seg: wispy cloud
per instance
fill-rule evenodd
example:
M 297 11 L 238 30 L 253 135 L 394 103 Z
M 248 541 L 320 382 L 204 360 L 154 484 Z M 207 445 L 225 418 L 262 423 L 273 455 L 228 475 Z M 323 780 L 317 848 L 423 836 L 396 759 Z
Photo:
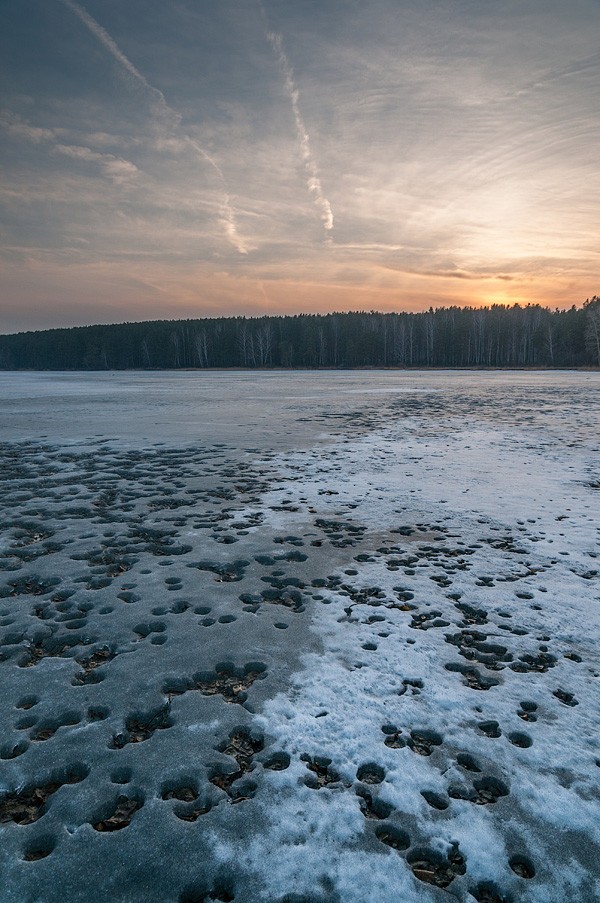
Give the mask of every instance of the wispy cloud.
M 24 120 L 20 117 L 13 114 L 2 112 L 0 116 L 0 126 L 6 130 L 9 135 L 30 143 L 38 145 L 49 144 L 52 151 L 66 157 L 92 163 L 98 164 L 104 174 L 117 184 L 121 184 L 129 178 L 138 174 L 139 170 L 132 162 L 110 153 L 104 153 L 98 152 L 86 146 L 68 144 L 64 143 L 65 129 L 51 129 L 34 126 Z
M 248 254 L 248 247 L 238 234 L 235 215 L 224 173 L 214 158 L 196 141 L 181 129 L 182 115 L 168 104 L 163 93 L 148 81 L 135 65 L 131 62 L 111 36 L 87 11 L 73 0 L 62 0 L 63 4 L 71 10 L 100 42 L 133 80 L 144 88 L 153 97 L 158 117 L 158 123 L 164 131 L 179 129 L 185 142 L 215 171 L 220 181 L 223 195 L 220 222 L 230 242 L 240 254 Z
M 307 186 L 314 198 L 315 203 L 320 212 L 321 220 L 327 235 L 333 228 L 334 220 L 331 205 L 324 192 L 320 178 L 318 167 L 311 149 L 310 138 L 299 108 L 299 91 L 296 84 L 293 69 L 284 50 L 282 35 L 268 30 L 267 38 L 277 58 L 279 66 L 284 77 L 286 92 L 289 97 L 293 113 L 304 166 L 307 174 Z M 263 8 L 263 17 L 267 18 Z
M 111 154 L 97 152 L 84 146 L 58 144 L 54 146 L 54 151 L 69 158 L 99 164 L 103 172 L 118 185 L 138 174 L 139 170 L 133 163 Z
M 4 111 L 0 115 L 0 125 L 12 136 L 37 144 L 54 140 L 57 136 L 57 130 L 32 126 L 17 115 Z

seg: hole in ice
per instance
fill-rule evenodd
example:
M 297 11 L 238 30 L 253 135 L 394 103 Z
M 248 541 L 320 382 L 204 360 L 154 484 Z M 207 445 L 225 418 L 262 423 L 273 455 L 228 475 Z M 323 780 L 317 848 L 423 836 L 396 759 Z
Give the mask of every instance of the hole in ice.
M 25 730 L 31 728 L 37 721 L 39 717 L 34 714 L 23 717 L 19 720 L 15 726 L 19 730 Z
M 445 664 L 445 669 L 451 672 L 459 672 L 463 677 L 463 683 L 470 688 L 475 690 L 486 691 L 500 683 L 498 679 L 488 675 L 483 675 L 476 667 L 454 662 Z
M 505 894 L 498 889 L 492 882 L 484 882 L 479 884 L 469 892 L 478 903 L 512 903 L 512 897 Z
M 465 874 L 466 870 L 466 863 L 456 844 L 450 850 L 446 858 L 438 851 L 422 847 L 411 850 L 407 856 L 407 861 L 417 879 L 423 882 L 442 888 L 448 887 L 457 876 Z
M 390 823 L 386 823 L 379 826 L 374 830 L 377 837 L 381 842 L 390 847 L 397 850 L 406 850 L 410 845 L 410 838 L 407 832 Z
M 257 784 L 253 781 L 248 780 L 244 781 L 239 780 L 254 769 L 253 757 L 264 748 L 264 741 L 261 735 L 254 734 L 247 728 L 242 726 L 232 730 L 227 740 L 222 742 L 218 747 L 219 751 L 235 760 L 237 768 L 231 769 L 224 765 L 215 766 L 209 776 L 209 781 L 213 784 L 226 792 L 232 802 L 238 802 L 253 797 L 257 789 Z
M 110 713 L 110 709 L 105 706 L 96 706 L 88 708 L 87 716 L 89 721 L 99 721 L 104 720 L 108 717 Z
M 153 633 L 163 633 L 166 629 L 166 624 L 162 621 L 157 620 L 149 622 L 138 624 L 133 629 L 141 638 L 145 638 Z
M 126 603 L 131 604 L 139 601 L 140 597 L 136 593 L 129 591 L 125 591 L 118 594 L 117 598 Z
M 72 726 L 80 723 L 81 717 L 79 712 L 67 712 L 57 718 L 43 720 L 30 732 L 30 739 L 35 742 L 41 742 L 50 739 L 61 726 Z
M 491 720 L 489 721 L 480 722 L 478 725 L 479 730 L 489 738 L 498 738 L 501 736 L 502 732 L 499 727 L 499 722 Z
M 13 597 L 23 595 L 44 595 L 52 591 L 62 581 L 57 577 L 48 578 L 44 579 L 36 575 L 30 575 L 17 578 L 8 582 L 5 586 L 0 588 L 0 598 Z
M 562 703 L 567 706 L 572 707 L 576 706 L 579 704 L 576 698 L 573 693 L 564 690 L 560 688 L 556 689 L 558 690 L 553 691 L 553 695 Z
M 443 741 L 442 736 L 435 731 L 426 729 L 418 729 L 411 731 L 411 734 L 408 744 L 409 748 L 414 752 L 422 756 L 430 756 L 433 751 L 433 747 L 441 745 Z
M 382 725 L 381 730 L 385 735 L 392 735 L 399 732 L 399 729 L 394 725 L 389 723 L 385 723 L 387 724 Z
M 246 568 L 251 564 L 248 560 L 239 559 L 226 564 L 221 564 L 217 562 L 203 561 L 188 564 L 187 567 L 194 568 L 199 570 L 213 572 L 216 582 L 236 582 L 242 580 L 245 575 Z
M 357 771 L 357 779 L 363 783 L 370 784 L 380 784 L 385 778 L 385 772 L 382 767 L 375 763 L 370 762 L 360 765 Z
M 313 757 L 303 753 L 300 757 L 305 763 L 310 774 L 305 777 L 304 782 L 306 786 L 317 790 L 332 784 L 336 784 L 340 782 L 340 777 L 338 773 L 330 767 L 332 760 L 327 757 L 317 756 Z
M 200 816 L 210 813 L 212 806 L 212 802 L 204 800 L 197 800 L 192 804 L 176 804 L 173 809 L 173 814 L 180 820 L 190 823 L 196 822 Z
M 520 656 L 518 662 L 512 662 L 509 666 L 512 670 L 519 673 L 534 672 L 544 673 L 555 666 L 557 662 L 556 657 L 549 653 L 541 651 L 537 655 L 525 654 Z
M 528 857 L 520 855 L 514 855 L 509 860 L 509 865 L 513 872 L 520 877 L 526 879 L 532 879 L 535 875 L 535 869 L 533 863 Z
M 68 651 L 81 644 L 87 645 L 94 640 L 88 638 L 84 638 L 79 634 L 67 637 L 63 636 L 44 636 L 38 637 L 31 641 L 18 662 L 19 667 L 25 668 L 34 667 L 45 658 L 50 657 L 68 657 Z
M 523 720 L 527 722 L 533 722 L 537 721 L 537 716 L 534 714 L 538 707 L 536 703 L 531 701 L 522 701 L 520 704 L 520 708 L 517 712 L 517 715 Z
M 22 859 L 28 862 L 33 862 L 45 858 L 51 854 L 56 845 L 56 840 L 54 836 L 49 834 L 40 835 L 36 838 L 29 841 L 25 847 Z
M 144 800 L 141 794 L 130 797 L 123 795 L 118 796 L 115 802 L 109 810 L 109 814 L 92 823 L 92 827 L 99 832 L 112 832 L 126 828 L 130 823 L 134 815 L 144 805 Z
M 448 787 L 448 796 L 452 799 L 468 801 L 473 803 L 478 800 L 478 796 L 473 787 L 469 787 L 464 785 L 455 784 Z
M 470 754 L 466 753 L 459 753 L 457 756 L 457 761 L 459 765 L 463 768 L 468 771 L 475 772 L 480 772 L 481 769 L 476 761 Z
M 82 670 L 79 674 L 75 675 L 71 682 L 75 686 L 80 686 L 86 684 L 93 684 L 101 682 L 106 676 L 103 672 L 95 670 L 101 666 L 109 662 L 115 657 L 116 653 L 108 647 L 104 647 L 85 657 L 77 658 L 77 663 L 81 666 Z
M 579 654 L 573 652 L 569 652 L 564 654 L 564 658 L 565 658 L 572 661 L 576 663 L 582 663 L 583 659 L 582 658 Z
M 424 684 L 422 680 L 417 678 L 407 678 L 402 680 L 402 688 L 398 690 L 398 695 L 401 696 L 406 694 L 409 689 L 412 695 L 419 695 L 422 688 L 424 688 Z
M 171 727 L 174 723 L 170 713 L 169 704 L 147 713 L 135 713 L 127 717 L 124 731 L 113 736 L 109 744 L 112 749 L 120 749 L 130 743 L 139 743 L 148 740 L 158 730 L 163 730 Z
M 289 754 L 282 752 L 274 752 L 263 763 L 263 767 L 268 770 L 279 771 L 285 770 L 289 767 L 291 760 Z
M 171 613 L 177 614 L 181 614 L 188 610 L 191 606 L 186 601 L 180 600 L 176 600 L 178 601 L 174 602 L 170 609 Z
M 530 748 L 533 743 L 532 739 L 528 734 L 520 732 L 513 732 L 507 735 L 509 740 L 513 745 L 522 748 Z
M 298 613 L 305 610 L 302 594 L 298 589 L 286 587 L 264 590 L 260 594 L 262 602 L 267 604 L 280 605 L 293 611 Z
M 20 791 L 5 793 L 0 799 L 0 823 L 14 822 L 21 825 L 28 825 L 38 820 L 45 814 L 49 798 L 64 785 L 78 783 L 86 778 L 89 773 L 89 767 L 80 764 L 76 764 L 56 772 L 46 783 L 35 786 L 27 786 Z
M 396 749 L 403 748 L 407 745 L 407 740 L 402 737 L 401 738 L 402 730 L 391 724 L 387 724 L 382 726 L 381 730 L 386 736 L 384 743 L 388 748 Z
M 376 819 L 382 820 L 388 818 L 392 812 L 394 807 L 390 804 L 376 798 L 364 787 L 359 786 L 356 790 L 356 794 L 359 798 L 361 811 L 365 818 Z
M 3 745 L 0 749 L 0 759 L 4 760 L 8 760 L 16 758 L 26 752 L 29 747 L 29 743 L 23 739 L 15 743 L 8 743 Z
M 265 678 L 267 671 L 267 666 L 260 662 L 249 662 L 242 668 L 237 668 L 230 662 L 217 663 L 214 672 L 197 672 L 190 680 L 183 678 L 170 678 L 163 686 L 163 691 L 168 698 L 179 695 L 191 690 L 198 690 L 205 696 L 221 695 L 226 702 L 242 705 L 247 701 L 247 695 L 246 690 L 257 680 Z
M 224 741 L 218 746 L 218 750 L 224 754 L 235 758 L 240 768 L 244 772 L 250 770 L 251 762 L 255 754 L 261 751 L 264 747 L 264 740 L 260 734 L 254 734 L 247 728 L 243 726 L 235 728 L 230 732 L 228 740 Z
M 467 604 L 456 601 L 456 608 L 463 614 L 463 620 L 460 626 L 483 625 L 487 624 L 487 611 L 483 609 L 474 607 Z M 505 616 L 510 617 L 510 615 Z
M 432 791 L 425 790 L 420 792 L 425 800 L 431 807 L 440 811 L 446 810 L 448 808 L 449 802 L 447 798 L 442 794 Z
M 499 798 L 509 794 L 509 787 L 503 782 L 490 776 L 486 776 L 476 780 L 472 783 L 477 794 L 477 798 L 473 800 L 476 804 L 483 805 L 496 803 Z
M 194 802 L 198 797 L 198 791 L 195 782 L 189 778 L 180 778 L 163 783 L 161 791 L 161 798 L 164 800 L 176 800 L 182 802 Z

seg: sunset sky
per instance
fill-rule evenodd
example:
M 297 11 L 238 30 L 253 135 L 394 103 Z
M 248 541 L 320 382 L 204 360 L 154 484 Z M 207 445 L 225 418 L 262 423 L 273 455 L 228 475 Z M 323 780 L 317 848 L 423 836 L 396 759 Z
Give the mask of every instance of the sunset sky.
M 362 309 L 419 310 L 433 305 L 535 302 L 563 308 L 600 292 L 600 4 L 594 0 L 262 0 L 5 0 L 0 5 L 0 116 L 1 174 L 0 332 L 64 325 L 164 318 Z

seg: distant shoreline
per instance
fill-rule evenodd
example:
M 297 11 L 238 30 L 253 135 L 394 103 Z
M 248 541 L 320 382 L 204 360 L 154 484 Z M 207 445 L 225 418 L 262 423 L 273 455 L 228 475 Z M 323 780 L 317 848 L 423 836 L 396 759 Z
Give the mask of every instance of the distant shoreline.
M 301 371 L 340 370 L 451 370 L 576 369 L 600 366 L 600 300 L 594 299 L 582 307 L 554 312 L 539 305 L 441 308 L 415 313 L 358 312 L 249 318 L 227 317 L 172 321 L 152 321 L 55 329 L 0 336 L 0 370 L 87 371 L 219 370 L 224 369 Z
M 137 367 L 97 369 L 85 368 L 35 368 L 31 367 L 15 368 L 0 368 L 1 373 L 95 373 L 106 374 L 129 373 L 202 373 L 220 372 L 259 373 L 332 373 L 357 372 L 441 372 L 445 371 L 458 372 L 581 372 L 600 373 L 600 366 L 509 366 L 505 367 L 467 366 L 367 366 L 345 367 L 186 367 L 171 367 L 141 368 Z

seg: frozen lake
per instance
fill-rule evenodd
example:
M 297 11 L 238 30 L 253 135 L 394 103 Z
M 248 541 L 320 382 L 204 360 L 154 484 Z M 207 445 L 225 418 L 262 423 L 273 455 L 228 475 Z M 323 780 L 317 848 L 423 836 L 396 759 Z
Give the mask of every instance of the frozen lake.
M 0 544 L 0 713 L 0 853 L 3 903 L 71 903 L 241 901 L 245 903 L 426 903 L 451 899 L 481 903 L 554 903 L 600 901 L 600 516 L 600 374 L 568 372 L 206 372 L 0 374 L 1 534 Z

